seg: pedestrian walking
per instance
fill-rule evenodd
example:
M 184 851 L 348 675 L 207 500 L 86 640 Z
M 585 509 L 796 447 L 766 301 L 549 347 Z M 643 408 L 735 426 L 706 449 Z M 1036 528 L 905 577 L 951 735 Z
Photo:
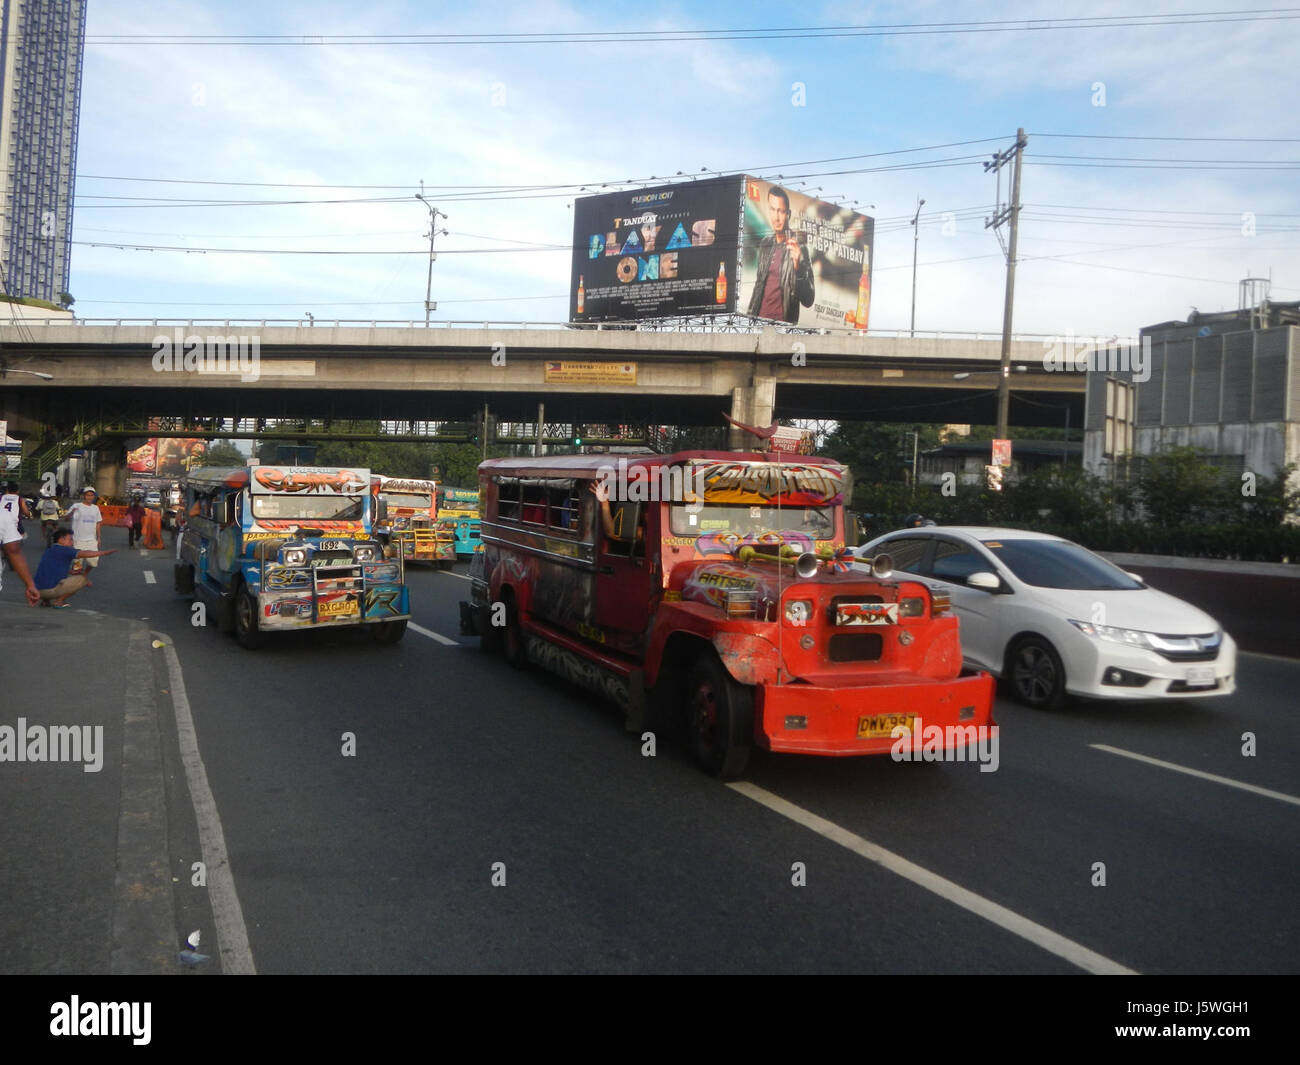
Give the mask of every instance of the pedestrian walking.
M 132 502 L 126 513 L 126 518 L 128 526 L 128 547 L 132 548 L 143 537 L 143 526 L 145 518 L 145 509 L 138 495 L 133 497 Z
M 92 552 L 99 552 L 101 545 L 102 512 L 95 502 L 96 494 L 92 488 L 86 487 L 83 492 L 81 500 L 70 508 L 67 515 L 72 530 L 74 546 L 81 550 Z M 98 564 L 96 557 L 88 557 L 86 565 L 92 568 Z
M 0 499 L 0 553 L 24 584 L 29 605 L 35 606 L 40 600 L 39 593 L 35 585 L 22 551 L 23 537 L 18 528 L 18 519 L 21 501 L 17 499 L 16 494 L 5 493 Z M 3 585 L 3 570 L 0 566 L 0 589 Z
M 37 511 L 41 520 L 46 546 L 50 546 L 54 541 L 53 537 L 60 515 L 60 507 L 57 499 L 51 495 L 43 495 L 37 506 Z

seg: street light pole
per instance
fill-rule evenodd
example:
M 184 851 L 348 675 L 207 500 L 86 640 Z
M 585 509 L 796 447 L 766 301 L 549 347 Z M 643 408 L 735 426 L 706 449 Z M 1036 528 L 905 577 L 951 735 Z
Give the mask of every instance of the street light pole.
M 429 254 L 425 305 L 426 327 L 430 326 L 430 316 L 434 305 L 431 301 L 431 290 L 432 266 L 436 256 L 434 249 L 434 239 L 438 232 L 436 222 L 440 214 L 445 220 L 448 216 L 440 212 L 426 200 L 422 192 L 415 194 L 415 198 L 423 203 L 428 208 L 430 215 Z M 447 230 L 442 230 L 443 235 L 447 235 Z
M 910 330 L 910 336 L 914 338 L 915 318 L 916 288 L 917 251 L 919 237 L 919 214 L 926 201 L 918 197 L 917 209 L 912 222 L 914 233 L 914 248 L 912 278 L 911 321 Z

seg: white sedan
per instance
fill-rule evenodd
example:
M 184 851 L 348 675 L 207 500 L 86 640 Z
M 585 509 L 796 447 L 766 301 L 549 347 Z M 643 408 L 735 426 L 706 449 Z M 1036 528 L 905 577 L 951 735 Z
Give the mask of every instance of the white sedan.
M 1090 698 L 1145 700 L 1225 695 L 1235 691 L 1236 644 L 1211 616 L 1182 601 L 1145 585 L 1137 575 L 1129 574 L 1077 544 L 1055 536 L 1013 529 L 932 526 L 889 533 L 855 550 L 860 559 L 884 552 L 892 556 L 894 569 L 924 581 L 935 594 L 947 594 L 961 623 L 961 641 L 965 662 L 1002 678 L 1021 701 L 1036 708 L 1059 708 L 1067 693 Z

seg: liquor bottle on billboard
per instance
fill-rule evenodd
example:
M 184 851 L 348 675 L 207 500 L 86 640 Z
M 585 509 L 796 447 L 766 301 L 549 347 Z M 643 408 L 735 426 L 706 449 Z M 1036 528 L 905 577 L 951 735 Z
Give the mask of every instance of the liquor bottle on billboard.
M 862 274 L 860 278 L 855 319 L 856 327 L 861 330 L 867 330 L 870 298 L 869 258 L 864 255 L 864 265 Z
M 720 264 L 715 286 L 715 302 L 719 305 L 725 305 L 727 298 L 727 280 L 725 272 L 725 261 Z
M 577 292 L 576 314 L 584 314 L 585 295 L 584 277 L 580 274 L 579 284 Z

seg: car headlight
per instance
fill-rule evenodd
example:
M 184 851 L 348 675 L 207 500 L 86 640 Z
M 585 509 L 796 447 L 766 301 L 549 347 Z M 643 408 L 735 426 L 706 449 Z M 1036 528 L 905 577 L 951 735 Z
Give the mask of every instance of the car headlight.
M 306 564 L 308 555 L 308 550 L 304 547 L 298 547 L 296 548 L 289 548 L 284 550 L 282 556 L 283 564 L 291 566 L 298 566 Z
M 354 560 L 361 562 L 368 562 L 376 560 L 376 548 L 372 545 L 357 546 L 354 550 Z
M 1070 619 L 1070 623 L 1087 635 L 1103 641 L 1150 649 L 1154 649 L 1150 634 L 1142 631 L 1096 624 Z

